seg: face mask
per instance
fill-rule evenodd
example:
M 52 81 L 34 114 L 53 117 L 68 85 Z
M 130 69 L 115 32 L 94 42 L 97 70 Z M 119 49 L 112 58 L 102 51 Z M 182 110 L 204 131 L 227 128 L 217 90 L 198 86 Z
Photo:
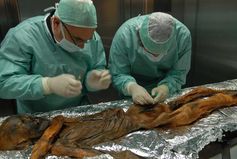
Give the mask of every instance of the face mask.
M 165 54 L 159 54 L 159 56 L 154 56 L 151 54 L 147 52 L 145 52 L 146 55 L 151 61 L 158 62 L 163 58 Z
M 140 52 L 144 55 L 151 61 L 155 62 L 159 62 L 166 54 L 162 53 L 163 54 L 159 54 L 159 56 L 154 56 L 150 53 L 146 51 L 143 47 L 140 47 L 139 49 L 140 51 L 138 52 Z
M 63 39 L 59 42 L 55 39 L 59 46 L 63 48 L 65 50 L 71 53 L 76 52 L 78 52 L 82 50 L 81 48 L 69 41 L 65 38 L 65 34 L 63 30 L 62 24 L 60 22 L 60 27 L 63 37 Z

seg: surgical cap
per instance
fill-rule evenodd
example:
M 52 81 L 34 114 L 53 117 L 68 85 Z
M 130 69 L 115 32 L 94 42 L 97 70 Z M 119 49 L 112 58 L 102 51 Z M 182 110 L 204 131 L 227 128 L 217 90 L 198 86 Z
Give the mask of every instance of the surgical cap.
M 97 28 L 97 19 L 95 6 L 91 0 L 60 0 L 59 4 L 55 6 L 57 7 L 56 8 L 55 15 L 58 16 L 61 21 L 69 25 L 85 28 Z
M 168 14 L 159 12 L 155 12 L 146 17 L 143 22 L 140 29 L 139 30 L 139 34 L 142 42 L 144 46 L 149 52 L 160 54 L 166 53 L 174 38 L 175 31 L 174 26 L 175 28 L 175 22 L 172 16 Z

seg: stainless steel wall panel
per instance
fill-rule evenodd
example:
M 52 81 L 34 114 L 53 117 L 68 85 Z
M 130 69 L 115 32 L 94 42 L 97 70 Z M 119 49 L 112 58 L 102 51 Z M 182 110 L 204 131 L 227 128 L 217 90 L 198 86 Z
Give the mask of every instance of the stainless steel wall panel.
M 19 23 L 20 19 L 19 13 L 18 2 L 17 0 L 0 0 L 0 43 L 4 38 L 9 29 L 15 26 Z M 16 101 L 13 99 L 0 99 L 0 116 L 5 116 L 13 114 L 16 114 Z M 1 65 L 0 67 L 1 69 Z
M 131 18 L 140 14 L 152 13 L 153 9 L 153 0 L 105 0 L 101 0 L 99 1 L 94 1 L 97 11 L 98 22 L 98 26 L 97 30 L 100 35 L 101 35 L 105 49 L 107 58 L 108 60 L 110 46 L 115 33 L 122 23 Z
M 193 77 L 193 81 L 195 85 L 217 82 L 230 79 L 237 78 L 237 22 L 237 18 L 233 18 L 237 16 L 237 1 L 233 0 L 229 0 L 227 4 L 221 0 L 215 0 L 215 3 L 211 0 L 199 0 L 198 5 L 197 15 L 196 34 L 196 38 L 195 73 Z
M 17 0 L 0 0 L 0 42 L 2 41 L 5 36 L 5 35 L 10 28 L 15 26 L 19 23 L 20 19 L 19 13 L 18 2 Z
M 34 0 L 19 0 L 19 6 L 21 15 L 20 15 L 22 20 L 24 20 L 30 17 L 41 15 L 47 14 L 44 11 L 44 9 L 49 8 L 47 7 L 55 6 L 55 2 L 56 3 L 60 0 L 36 0 L 38 1 Z
M 120 25 L 123 21 L 124 17 L 124 13 L 122 9 L 124 4 L 123 3 L 122 1 L 116 0 L 109 0 L 111 1 L 105 0 L 101 0 L 99 1 L 94 1 L 95 6 L 96 6 L 98 22 L 98 26 L 97 30 L 101 36 L 103 41 L 104 46 L 106 51 L 107 58 L 108 58 L 108 54 L 112 39 L 116 31 L 119 27 Z
M 229 0 L 228 2 L 221 0 L 174 0 L 172 2 L 172 10 L 171 14 L 176 17 L 184 23 L 190 30 L 192 35 L 193 45 L 192 63 L 191 70 L 189 74 L 187 82 L 187 86 L 201 85 L 202 84 L 218 82 L 230 79 L 237 78 L 237 63 L 236 65 L 237 57 L 237 18 L 233 18 L 237 16 L 237 1 L 233 0 Z

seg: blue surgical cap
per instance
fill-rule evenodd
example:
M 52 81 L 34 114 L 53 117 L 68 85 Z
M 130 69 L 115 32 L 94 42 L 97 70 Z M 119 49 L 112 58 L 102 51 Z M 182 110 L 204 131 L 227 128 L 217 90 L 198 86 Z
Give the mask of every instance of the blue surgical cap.
M 60 0 L 59 4 L 56 5 L 55 17 L 56 16 L 58 16 L 61 21 L 69 25 L 85 28 L 97 28 L 97 19 L 95 6 L 91 0 Z
M 165 13 L 159 12 L 155 12 L 146 17 L 143 22 L 140 29 L 139 30 L 139 34 L 142 42 L 144 46 L 148 51 L 153 53 L 156 54 L 166 54 L 168 49 L 171 44 L 173 39 L 174 39 L 175 29 L 175 22 L 171 15 Z

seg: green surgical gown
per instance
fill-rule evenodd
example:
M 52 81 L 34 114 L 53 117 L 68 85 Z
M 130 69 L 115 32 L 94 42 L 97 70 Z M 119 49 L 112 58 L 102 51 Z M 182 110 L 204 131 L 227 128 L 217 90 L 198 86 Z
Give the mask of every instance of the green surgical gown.
M 113 84 L 118 91 L 123 94 L 127 96 L 126 85 L 127 83 L 133 81 L 143 86 L 150 92 L 152 88 L 165 83 L 168 87 L 171 95 L 182 88 L 180 87 L 186 83 L 186 76 L 190 69 L 191 59 L 191 37 L 190 32 L 184 24 L 174 18 L 175 22 L 175 29 L 176 33 L 171 45 L 166 54 L 158 61 L 151 61 L 146 55 L 146 51 L 145 51 L 139 38 L 138 30 L 144 19 L 148 15 L 144 15 L 133 18 L 127 21 L 120 27 L 116 33 L 114 38 L 110 49 L 109 64 L 109 68 L 112 75 Z
M 53 94 L 45 96 L 43 93 L 42 81 L 42 77 L 53 77 L 62 74 L 71 74 L 76 77 L 80 77 L 81 81 L 84 82 L 87 72 L 93 69 L 104 69 L 106 64 L 105 54 L 102 42 L 100 36 L 95 32 L 92 40 L 84 45 L 86 46 L 78 52 L 74 53 L 70 53 L 62 49 L 59 45 L 55 43 L 50 33 L 46 24 L 46 16 L 37 16 L 24 21 L 15 27 L 9 30 L 4 40 L 2 41 L 0 51 L 0 98 L 9 99 L 17 99 L 17 109 L 18 113 L 26 113 L 43 112 L 75 106 L 81 105 L 82 99 L 87 91 L 85 87 L 83 87 L 82 94 L 79 96 L 71 98 L 66 98 Z

